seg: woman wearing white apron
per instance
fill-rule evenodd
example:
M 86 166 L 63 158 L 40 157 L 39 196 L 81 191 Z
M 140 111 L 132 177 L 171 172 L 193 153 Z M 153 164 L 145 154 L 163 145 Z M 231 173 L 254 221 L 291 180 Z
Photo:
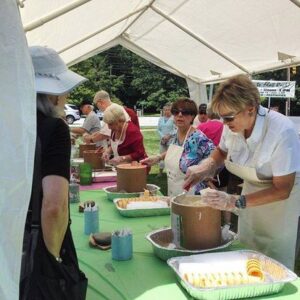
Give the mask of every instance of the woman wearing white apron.
M 210 140 L 201 132 L 192 127 L 193 120 L 197 113 L 197 107 L 194 101 L 187 98 L 181 98 L 172 104 L 171 112 L 174 117 L 174 121 L 177 128 L 177 134 L 173 142 L 165 153 L 143 160 L 142 163 L 146 163 L 150 165 L 157 163 L 164 158 L 168 181 L 168 196 L 176 196 L 184 191 L 182 187 L 184 180 L 186 171 L 189 166 L 197 164 L 203 159 L 209 156 L 212 150 L 215 148 L 211 140 Z M 196 193 L 207 186 L 203 183 L 198 183 L 194 189 L 188 192 L 191 194 Z
M 298 227 L 300 212 L 300 202 L 299 198 L 300 186 L 300 144 L 297 134 L 288 118 L 276 112 L 267 110 L 259 105 L 260 96 L 256 87 L 246 75 L 238 75 L 221 84 L 212 101 L 212 109 L 219 114 L 226 125 L 219 146 L 210 157 L 199 165 L 188 169 L 184 186 L 195 183 L 213 175 L 217 167 L 224 163 L 229 171 L 244 179 L 242 196 L 230 195 L 226 193 L 217 191 L 210 191 L 202 197 L 211 207 L 223 210 L 239 210 L 239 221 L 238 228 L 240 241 L 250 247 L 274 258 L 293 270 L 296 255 L 299 250 Z
M 108 126 L 111 131 L 110 147 L 107 148 L 103 154 L 103 158 L 111 164 L 116 165 L 122 163 L 127 163 L 133 161 L 139 161 L 147 157 L 144 147 L 143 142 L 143 137 L 138 127 L 130 121 L 128 121 L 124 111 L 123 107 L 118 105 L 110 105 L 105 109 L 103 118 L 104 122 L 108 124 Z M 110 159 L 110 155 L 114 155 L 112 159 Z

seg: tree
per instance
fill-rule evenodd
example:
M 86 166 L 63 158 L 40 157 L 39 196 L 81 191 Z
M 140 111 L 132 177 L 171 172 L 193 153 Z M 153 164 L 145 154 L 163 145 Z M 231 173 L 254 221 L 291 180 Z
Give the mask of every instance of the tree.
M 112 99 L 114 98 L 117 91 L 123 84 L 124 76 L 122 75 L 118 76 L 110 74 L 105 55 L 97 55 L 95 56 L 77 64 L 77 65 L 71 67 L 71 70 L 89 79 L 89 80 L 75 89 L 70 95 L 70 102 L 77 105 L 84 99 L 90 99 L 92 100 L 96 92 L 102 89 L 105 90 L 111 94 Z
M 154 65 L 119 45 L 84 61 L 72 67 L 72 70 L 88 78 L 89 81 L 75 89 L 70 96 L 70 102 L 78 105 L 80 101 L 87 98 L 92 99 L 94 95 L 98 90 L 103 89 L 109 92 L 113 101 L 120 101 L 129 107 L 142 106 L 149 111 L 155 111 L 161 108 L 167 102 L 171 102 L 180 96 L 188 96 L 188 91 L 186 81 L 182 78 L 172 74 Z

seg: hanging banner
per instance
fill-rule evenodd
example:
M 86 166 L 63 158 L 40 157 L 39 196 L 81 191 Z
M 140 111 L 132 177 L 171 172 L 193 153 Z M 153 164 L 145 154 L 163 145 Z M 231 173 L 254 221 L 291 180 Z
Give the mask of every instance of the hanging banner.
M 282 98 L 294 98 L 295 96 L 295 86 L 296 82 L 294 81 L 275 81 L 253 80 L 253 82 L 257 87 L 261 96 L 263 97 Z

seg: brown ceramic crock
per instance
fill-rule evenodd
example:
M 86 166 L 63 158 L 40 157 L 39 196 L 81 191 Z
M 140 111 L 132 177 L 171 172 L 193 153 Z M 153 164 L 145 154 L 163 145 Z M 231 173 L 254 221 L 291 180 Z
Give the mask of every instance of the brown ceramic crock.
M 141 164 L 136 162 L 135 162 L 130 163 L 117 165 L 116 169 L 117 171 L 117 190 L 120 191 L 125 191 L 129 193 L 143 192 L 146 187 L 147 175 L 147 166 Z
M 105 167 L 105 163 L 102 157 L 103 151 L 93 150 L 85 150 L 83 153 L 84 162 L 87 163 L 89 163 L 91 165 L 92 169 L 104 169 Z
M 83 152 L 89 150 L 96 150 L 96 144 L 94 143 L 90 144 L 80 144 L 79 147 L 79 157 L 82 158 L 83 158 Z
M 191 250 L 199 250 L 212 248 L 220 246 L 221 242 L 221 211 L 207 206 L 201 202 L 201 196 L 186 195 L 173 198 L 171 205 L 171 212 L 172 210 L 171 218 L 173 237 L 173 242 L 176 246 Z

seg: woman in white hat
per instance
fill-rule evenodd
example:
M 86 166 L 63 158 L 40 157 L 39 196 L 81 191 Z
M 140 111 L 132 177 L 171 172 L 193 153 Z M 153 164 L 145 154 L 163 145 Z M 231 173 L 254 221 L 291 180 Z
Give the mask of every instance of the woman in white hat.
M 219 114 L 225 125 L 220 143 L 210 157 L 196 166 L 192 166 L 188 170 L 184 186 L 192 185 L 213 175 L 217 167 L 225 163 L 226 168 L 232 173 L 244 180 L 242 196 L 231 195 L 220 191 L 207 192 L 202 198 L 212 207 L 223 210 L 239 210 L 239 221 L 238 228 L 240 240 L 246 245 L 278 260 L 293 270 L 296 255 L 299 250 L 299 227 L 300 205 L 299 197 L 300 189 L 300 148 L 299 139 L 291 121 L 285 116 L 277 112 L 266 109 L 259 104 L 260 98 L 257 88 L 246 75 L 237 75 L 221 84 L 212 101 L 212 109 Z
M 44 260 L 55 260 L 59 263 L 72 260 L 77 264 L 77 259 L 70 230 L 69 221 L 68 192 L 69 187 L 70 165 L 70 150 L 71 146 L 69 129 L 66 123 L 61 117 L 64 111 L 64 107 L 69 92 L 87 79 L 69 70 L 63 61 L 53 49 L 37 46 L 29 48 L 35 73 L 35 87 L 37 95 L 37 135 L 39 139 L 41 147 L 41 162 L 40 169 L 42 184 L 42 200 L 40 219 L 41 217 L 42 242 L 38 244 L 36 257 L 39 259 L 33 263 L 38 269 L 43 270 L 43 264 Z M 29 292 L 29 299 L 42 299 L 41 286 L 32 278 L 31 289 Z M 74 249 L 74 256 L 65 258 L 64 255 L 66 247 Z M 25 232 L 31 230 L 31 219 L 29 215 L 26 222 L 26 227 Z M 21 295 L 22 293 L 22 276 L 21 278 Z

